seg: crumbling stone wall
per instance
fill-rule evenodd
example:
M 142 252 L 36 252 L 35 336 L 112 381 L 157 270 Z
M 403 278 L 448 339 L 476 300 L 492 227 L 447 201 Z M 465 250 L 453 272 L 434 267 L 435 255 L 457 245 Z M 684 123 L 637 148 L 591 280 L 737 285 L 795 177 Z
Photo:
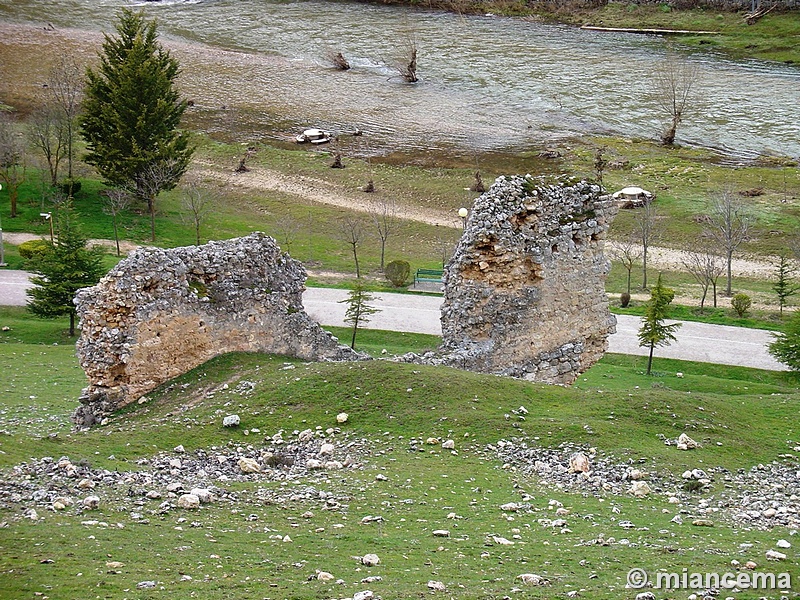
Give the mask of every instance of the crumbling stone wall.
M 95 286 L 80 290 L 75 299 L 81 331 L 77 346 L 79 361 L 90 380 L 73 417 L 78 426 L 88 426 L 168 380 L 189 370 L 220 354 L 236 351 L 277 353 L 312 360 L 352 360 L 364 357 L 340 344 L 304 312 L 302 302 L 306 273 L 301 264 L 282 252 L 272 238 L 259 232 L 242 238 L 168 250 L 153 248 L 139 249 L 122 261 Z
M 462 238 L 444 273 L 445 296 L 442 311 L 443 344 L 440 349 L 440 359 L 447 364 L 473 371 L 504 374 L 549 383 L 569 384 L 599 359 L 607 348 L 607 336 L 615 331 L 616 319 L 610 314 L 604 286 L 610 265 L 603 254 L 603 240 L 617 209 L 610 197 L 601 196 L 601 187 L 584 182 L 567 185 L 548 185 L 528 177 L 499 177 L 489 190 L 476 200 Z

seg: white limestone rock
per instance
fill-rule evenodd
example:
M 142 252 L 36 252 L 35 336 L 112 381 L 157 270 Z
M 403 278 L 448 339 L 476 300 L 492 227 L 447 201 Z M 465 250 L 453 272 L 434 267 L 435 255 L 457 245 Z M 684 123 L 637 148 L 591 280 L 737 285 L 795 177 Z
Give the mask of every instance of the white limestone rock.
M 262 471 L 261 467 L 258 462 L 254 459 L 246 457 L 243 457 L 238 460 L 237 464 L 241 472 L 245 474 L 254 473 L 258 473 Z
M 179 497 L 177 501 L 177 505 L 179 508 L 191 510 L 196 509 L 200 507 L 200 498 L 193 494 L 184 494 Z
M 223 422 L 223 427 L 236 427 L 240 425 L 240 417 L 235 414 L 224 417 Z

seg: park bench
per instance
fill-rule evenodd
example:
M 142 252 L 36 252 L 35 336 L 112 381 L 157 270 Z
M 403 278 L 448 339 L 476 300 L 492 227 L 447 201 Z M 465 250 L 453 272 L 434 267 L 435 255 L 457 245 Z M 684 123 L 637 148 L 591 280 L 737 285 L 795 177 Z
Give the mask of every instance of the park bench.
M 419 283 L 442 283 L 442 279 L 443 271 L 434 269 L 417 269 L 414 278 L 414 288 Z

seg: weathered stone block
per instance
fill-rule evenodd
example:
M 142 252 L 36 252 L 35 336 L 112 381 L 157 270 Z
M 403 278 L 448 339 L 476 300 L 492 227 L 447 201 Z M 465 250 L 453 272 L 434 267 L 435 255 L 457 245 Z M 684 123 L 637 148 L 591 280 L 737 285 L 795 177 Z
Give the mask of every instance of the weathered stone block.
M 476 371 L 503 374 L 551 383 L 569 384 L 599 359 L 607 349 L 607 336 L 615 331 L 616 320 L 608 309 L 604 282 L 611 266 L 603 254 L 603 240 L 617 208 L 611 199 L 602 195 L 600 186 L 582 182 L 569 185 L 548 185 L 529 177 L 501 177 L 474 203 L 465 232 L 444 274 L 445 297 L 442 312 L 443 343 L 435 362 Z
M 79 290 L 75 300 L 80 321 L 81 334 L 77 344 L 78 358 L 90 382 L 73 417 L 78 426 L 89 426 L 161 384 L 221 354 L 237 351 L 275 353 L 311 360 L 356 360 L 364 357 L 339 343 L 304 312 L 302 302 L 306 274 L 302 265 L 280 249 L 272 238 L 259 232 L 246 237 L 175 249 L 142 248 L 136 251 L 110 271 L 96 286 Z

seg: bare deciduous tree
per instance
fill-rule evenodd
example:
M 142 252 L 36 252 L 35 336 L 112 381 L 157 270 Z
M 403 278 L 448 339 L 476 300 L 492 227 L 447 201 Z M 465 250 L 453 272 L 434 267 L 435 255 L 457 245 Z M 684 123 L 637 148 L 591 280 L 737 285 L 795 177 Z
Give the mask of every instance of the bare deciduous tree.
M 151 223 L 151 241 L 156 242 L 155 227 L 156 200 L 161 191 L 172 188 L 184 170 L 184 166 L 178 160 L 168 159 L 160 162 L 150 164 L 140 170 L 132 184 L 135 190 L 135 196 L 146 200 Z
M 657 212 L 653 202 L 649 202 L 637 209 L 634 219 L 635 223 L 637 237 L 642 249 L 641 253 L 643 274 L 642 285 L 642 289 L 647 289 L 647 268 L 648 252 L 651 245 L 655 242 L 659 235 L 659 231 L 657 219 Z
M 401 47 L 401 52 L 395 67 L 400 76 L 408 83 L 414 83 L 418 82 L 417 67 L 417 58 L 418 50 L 415 36 L 411 33 L 407 33 L 405 38 Z
M 702 291 L 700 307 L 700 312 L 703 312 L 705 302 L 709 288 L 713 288 L 713 306 L 717 307 L 717 282 L 724 269 L 724 263 L 721 257 L 713 251 L 709 246 L 695 251 L 689 251 L 682 259 L 682 263 L 684 267 L 700 286 Z
M 385 254 L 387 239 L 397 231 L 400 225 L 400 221 L 398 218 L 396 202 L 392 199 L 386 198 L 382 198 L 370 207 L 369 214 L 375 232 L 376 232 L 380 242 L 380 268 L 383 272 L 385 265 Z
M 692 91 L 699 77 L 699 71 L 696 64 L 678 56 L 674 51 L 669 50 L 662 62 L 655 70 L 653 82 L 656 102 L 660 110 L 668 118 L 661 136 L 661 140 L 664 145 L 672 145 L 675 139 L 677 128 L 692 105 L 693 96 Z
M 112 217 L 114 236 L 117 256 L 121 256 L 118 229 L 118 216 L 129 207 L 132 199 L 130 191 L 123 188 L 110 188 L 104 192 L 105 199 L 104 202 L 103 212 Z
M 752 213 L 748 209 L 731 191 L 727 190 L 713 198 L 709 212 L 710 224 L 709 234 L 720 247 L 726 260 L 726 284 L 725 295 L 730 296 L 732 292 L 732 256 L 743 242 L 747 240 L 750 227 L 753 221 Z
M 621 263 L 627 272 L 627 285 L 626 290 L 629 295 L 631 291 L 631 286 L 632 270 L 636 262 L 641 258 L 642 254 L 637 238 L 632 234 L 621 241 L 617 242 L 610 246 L 610 254 L 613 259 Z
M 40 152 L 46 163 L 49 173 L 51 186 L 56 186 L 58 182 L 59 167 L 67 152 L 67 129 L 61 109 L 48 100 L 36 109 L 32 114 L 29 120 L 28 135 L 31 146 Z
M 441 261 L 443 270 L 446 264 L 453 255 L 458 243 L 458 237 L 461 232 L 461 224 L 459 223 L 458 229 L 452 229 L 448 227 L 437 229 L 438 233 L 434 241 L 434 248 Z
M 51 70 L 48 81 L 48 88 L 56 105 L 62 111 L 65 142 L 66 140 L 67 176 L 71 181 L 73 177 L 74 142 L 77 128 L 77 118 L 80 111 L 85 79 L 85 75 L 81 67 L 71 58 L 64 56 L 59 59 Z
M 304 225 L 300 220 L 288 214 L 284 214 L 275 222 L 275 227 L 280 237 L 281 245 L 284 250 L 290 254 L 292 245 L 296 240 Z
M 0 114 L 0 178 L 6 185 L 9 194 L 10 206 L 10 217 L 15 218 L 17 214 L 17 204 L 19 188 L 26 179 L 26 166 L 24 146 L 14 125 L 8 117 Z
M 197 179 L 193 178 L 188 180 L 182 188 L 182 192 L 181 205 L 184 213 L 193 226 L 195 233 L 196 245 L 201 245 L 201 227 L 212 208 L 215 200 L 215 195 L 212 191 L 205 187 Z
M 350 247 L 354 259 L 356 272 L 356 277 L 360 279 L 360 268 L 358 256 L 358 250 L 365 236 L 365 227 L 364 222 L 360 216 L 351 214 L 343 215 L 339 220 L 339 231 L 341 239 Z

